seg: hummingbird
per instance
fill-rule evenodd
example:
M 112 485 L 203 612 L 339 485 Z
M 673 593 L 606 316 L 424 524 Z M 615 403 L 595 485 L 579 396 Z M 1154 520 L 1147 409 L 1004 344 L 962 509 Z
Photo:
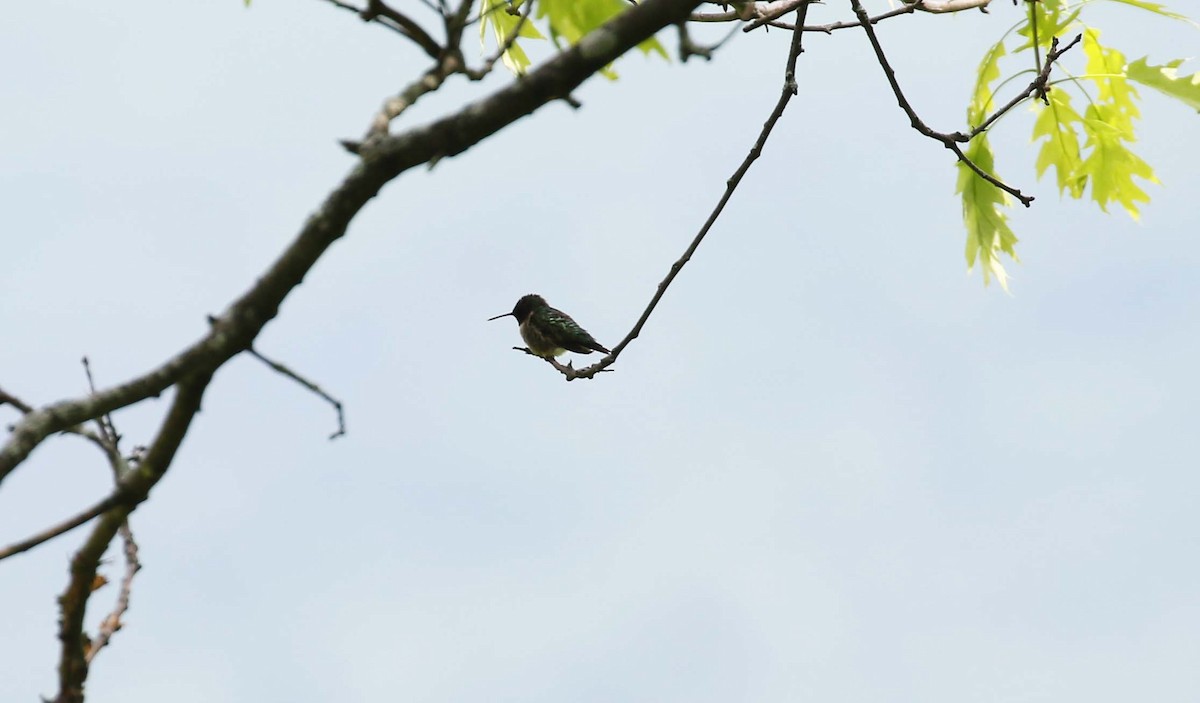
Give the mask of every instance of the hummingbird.
M 609 349 L 599 343 L 567 314 L 550 306 L 540 295 L 528 294 L 519 299 L 511 312 L 489 318 L 488 322 L 511 315 L 517 319 L 521 336 L 532 353 L 543 358 L 551 358 L 569 351 L 581 354 L 589 354 L 595 351 L 610 353 Z

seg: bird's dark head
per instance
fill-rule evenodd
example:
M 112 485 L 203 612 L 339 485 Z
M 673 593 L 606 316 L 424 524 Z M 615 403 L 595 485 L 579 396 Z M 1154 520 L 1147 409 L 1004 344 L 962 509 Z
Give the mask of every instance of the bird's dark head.
M 534 294 L 528 294 L 523 296 L 519 299 L 511 312 L 502 314 L 489 319 L 489 321 L 501 318 L 507 316 L 512 316 L 516 318 L 519 324 L 523 322 L 536 310 L 548 306 L 547 302 L 540 295 Z

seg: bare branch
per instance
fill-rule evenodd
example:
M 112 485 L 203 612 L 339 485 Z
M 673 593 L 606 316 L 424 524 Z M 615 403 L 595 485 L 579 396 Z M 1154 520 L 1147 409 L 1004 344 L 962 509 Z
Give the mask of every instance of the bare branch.
M 455 57 L 447 56 L 425 72 L 420 78 L 409 85 L 397 95 L 386 100 L 378 113 L 373 117 L 363 142 L 342 141 L 352 153 L 360 153 L 363 143 L 386 136 L 392 121 L 415 103 L 423 96 L 439 89 L 448 77 L 454 73 L 462 70 L 462 64 Z
M 971 138 L 986 130 L 1002 116 L 1027 99 L 1035 96 L 1048 103 L 1046 93 L 1049 75 L 1053 65 L 1061 55 L 1081 41 L 1083 35 L 1079 34 L 1070 42 L 1059 50 L 1059 41 L 1057 37 L 1052 38 L 1050 51 L 1047 55 L 1045 63 L 1041 67 L 1038 74 L 1028 87 L 1002 107 L 997 110 L 969 132 L 967 137 Z
M 251 346 L 247 351 L 251 356 L 261 361 L 276 372 L 289 378 L 320 397 L 333 406 L 337 416 L 337 430 L 330 435 L 328 439 L 333 440 L 346 434 L 343 404 L 325 391 L 315 383 L 305 378 L 281 363 L 275 361 L 264 356 Z
M 453 13 L 444 15 L 444 22 L 447 39 L 445 48 L 449 52 L 461 52 L 462 33 L 470 23 L 470 14 L 474 4 L 474 0 L 460 0 L 459 4 Z
M 923 11 L 937 14 L 946 13 L 953 13 L 971 9 L 978 9 L 983 12 L 987 12 L 986 8 L 992 0 L 924 0 L 920 9 Z M 914 0 L 902 0 L 902 2 L 908 3 Z
M 776 2 L 761 4 L 760 9 L 756 12 L 757 18 L 749 25 L 742 30 L 749 31 L 775 20 L 798 8 L 803 4 L 807 4 L 807 0 L 781 0 Z M 802 20 L 798 23 L 803 25 Z
M 795 74 L 797 61 L 802 49 L 801 42 L 804 22 L 809 4 L 814 0 L 802 0 L 797 9 L 797 17 L 792 36 L 785 69 L 784 84 L 779 98 L 748 154 L 726 183 L 726 189 L 707 219 L 680 258 L 672 264 L 666 276 L 658 285 L 656 292 L 631 330 L 613 349 L 611 353 L 595 364 L 578 370 L 552 362 L 568 382 L 578 378 L 593 378 L 595 374 L 604 371 L 615 362 L 620 354 L 638 335 L 668 288 L 682 269 L 689 261 L 722 212 L 740 183 L 752 165 L 760 156 L 769 136 L 792 98 L 798 91 Z
M 6 392 L 0 387 L 0 405 L 7 404 L 11 405 L 23 414 L 27 414 L 33 412 L 33 407 L 22 401 L 18 398 Z
M 360 12 L 360 17 L 365 21 L 372 21 L 378 18 L 383 17 L 394 23 L 402 33 L 423 49 L 431 58 L 438 59 L 446 50 L 426 32 L 421 26 L 406 15 L 391 7 L 380 0 L 367 0 L 367 8 Z
M 873 25 L 887 19 L 903 15 L 912 14 L 923 7 L 923 1 L 919 1 L 870 17 L 869 21 Z M 818 32 L 829 34 L 837 30 L 860 27 L 862 22 L 857 20 L 836 22 L 822 25 L 810 25 L 803 28 L 804 32 Z M 790 30 L 794 29 L 794 25 L 785 22 L 771 21 L 766 23 L 770 26 Z M 762 24 L 754 23 L 747 27 L 742 31 L 751 31 Z
M 85 661 L 89 666 L 100 650 L 108 644 L 115 633 L 123 627 L 122 617 L 128 610 L 133 579 L 142 567 L 138 557 L 138 548 L 127 520 L 118 530 L 123 542 L 123 552 L 125 563 L 125 569 L 114 608 L 101 623 L 96 637 L 92 639 L 85 652 Z
M 110 414 L 106 413 L 95 419 L 101 441 L 99 443 L 109 461 L 111 467 L 114 473 L 114 478 L 118 480 L 127 468 L 124 459 L 121 455 L 119 447 L 120 436 L 115 427 Z M 84 356 L 81 361 L 84 368 L 90 393 L 94 395 L 97 392 L 88 357 Z
M 171 406 L 154 440 L 135 470 L 123 478 L 121 488 L 125 499 L 100 516 L 88 539 L 72 559 L 68 586 L 59 600 L 61 612 L 59 634 L 61 648 L 59 672 L 59 692 L 55 703 L 83 703 L 83 685 L 88 673 L 87 651 L 91 645 L 83 631 L 83 621 L 100 559 L 132 511 L 147 498 L 150 490 L 165 474 L 200 407 L 203 394 L 212 378 L 212 371 L 208 370 L 190 375 L 180 380 Z
M 119 492 L 115 492 L 86 510 L 24 540 L 12 544 L 0 550 L 0 560 L 22 553 L 64 534 L 88 522 L 121 503 L 123 498 Z
M 859 0 L 851 0 L 851 4 L 861 26 L 866 33 L 876 55 L 877 59 L 885 74 L 899 105 L 909 117 L 911 126 L 920 133 L 940 142 L 948 149 L 954 152 L 957 158 L 983 179 L 1017 198 L 1026 207 L 1030 206 L 1035 197 L 1025 195 L 1019 190 L 1004 183 L 991 174 L 985 171 L 967 157 L 958 144 L 968 142 L 970 137 L 962 132 L 944 133 L 933 130 L 924 123 L 914 110 L 900 87 L 893 70 L 882 48 L 869 17 Z
M 368 0 L 367 7 L 361 8 L 341 0 L 325 0 L 335 7 L 355 13 L 365 22 L 373 22 L 394 31 L 411 40 L 428 55 L 435 59 L 439 58 L 443 48 L 414 20 L 377 0 Z
M 109 452 L 108 446 L 104 438 L 82 425 L 78 425 L 60 430 L 64 433 L 78 436 L 88 441 L 97 447 L 108 456 Z M 8 403 L 24 414 L 34 413 L 35 409 L 20 399 L 0 389 L 0 405 Z M 17 426 L 13 425 L 9 429 L 14 432 Z M 4 474 L 0 474 L 1 479 Z

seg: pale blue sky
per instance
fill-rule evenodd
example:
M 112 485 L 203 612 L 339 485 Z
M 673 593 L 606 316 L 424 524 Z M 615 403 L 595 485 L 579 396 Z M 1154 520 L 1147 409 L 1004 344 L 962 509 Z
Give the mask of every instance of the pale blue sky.
M 88 687 L 92 703 L 277 701 L 784 702 L 1195 701 L 1200 685 L 1200 565 L 1197 469 L 1200 139 L 1194 112 L 1144 91 L 1147 127 L 1137 148 L 1162 178 L 1140 223 L 1058 197 L 1032 174 L 1028 114 L 1013 114 L 995 131 L 1002 175 L 1039 199 L 1013 219 L 1024 264 L 1012 265 L 1012 296 L 965 275 L 952 155 L 909 129 L 859 31 L 807 37 L 798 96 L 726 213 L 611 375 L 567 385 L 545 365 L 510 350 L 519 340 L 513 321 L 483 322 L 538 291 L 611 346 L 622 337 L 707 214 L 777 97 L 788 33 L 775 31 L 738 38 L 711 63 L 625 59 L 617 84 L 595 79 L 577 92 L 583 110 L 553 104 L 460 157 L 406 174 L 384 190 L 286 303 L 258 346 L 318 380 L 348 404 L 349 436 L 330 444 L 331 409 L 248 358 L 219 372 L 178 461 L 132 521 L 144 560 L 124 629 L 97 659 Z M 409 81 L 425 60 L 391 36 L 323 3 L 14 3 L 0 26 L 0 184 L 5 220 L 0 260 L 0 387 L 40 404 L 83 392 L 82 355 L 106 385 L 139 373 L 205 332 L 205 319 L 246 288 L 353 163 L 335 140 L 360 135 L 380 101 Z M 1017 18 L 1009 2 L 996 2 L 990 15 L 899 17 L 879 29 L 912 100 L 935 128 L 958 128 L 979 54 Z M 30 701 L 55 692 L 56 603 L 79 532 L 0 565 L 6 624 L 0 637 L 0 701 Z M 85 506 L 104 493 L 110 473 L 94 450 L 68 438 L 47 443 L 0 491 L 0 541 L 7 543 Z M 1105 39 L 1155 62 L 1196 53 L 1198 31 L 1123 8 L 1099 9 Z M 400 119 L 397 128 L 432 120 L 481 87 L 453 85 Z M 116 415 L 129 443 L 144 442 L 165 404 L 155 401 Z M 813 8 L 814 22 L 846 16 L 841 2 Z M 93 600 L 94 618 L 116 597 L 111 586 Z

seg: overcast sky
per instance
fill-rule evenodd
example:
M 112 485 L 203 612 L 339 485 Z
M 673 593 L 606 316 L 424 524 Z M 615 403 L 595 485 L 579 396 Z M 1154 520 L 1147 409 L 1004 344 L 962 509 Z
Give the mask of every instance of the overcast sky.
M 584 109 L 554 103 L 461 156 L 405 174 L 374 200 L 285 304 L 257 347 L 311 376 L 346 403 L 350 433 L 331 444 L 332 409 L 248 357 L 219 371 L 175 465 L 132 519 L 144 564 L 123 629 L 97 659 L 87 686 L 91 703 L 294 701 L 546 702 L 1195 702 L 1200 685 L 1200 475 L 1197 471 L 1200 139 L 1195 112 L 1143 89 L 1145 125 L 1136 148 L 1161 177 L 1141 220 L 1058 199 L 1052 181 L 1035 181 L 1028 112 L 1010 115 L 994 131 L 1001 175 L 1039 199 L 1013 217 L 1023 263 L 1011 265 L 1012 295 L 966 274 L 952 154 L 908 128 L 860 31 L 807 36 L 798 96 L 719 223 L 610 375 L 568 384 L 544 364 L 510 349 L 520 337 L 511 318 L 485 323 L 529 291 L 541 293 L 611 347 L 624 335 L 707 215 L 777 98 L 789 35 L 775 30 L 738 37 L 711 62 L 626 58 L 618 83 L 595 79 L 576 92 Z M 84 393 L 84 354 L 103 386 L 141 373 L 206 332 L 205 319 L 247 288 L 354 163 L 335 140 L 360 135 L 374 110 L 426 66 L 418 51 L 324 2 L 8 3 L 0 23 L 0 206 L 0 387 L 37 404 Z M 897 17 L 878 28 L 903 84 L 929 124 L 959 129 L 982 51 L 1019 19 L 1010 2 L 995 2 L 991 14 Z M 56 692 L 56 602 L 82 530 L 0 565 L 0 701 L 33 701 Z M 9 543 L 85 507 L 107 491 L 109 471 L 92 447 L 56 437 L 2 485 L 0 542 Z M 1196 53 L 1198 31 L 1123 7 L 1099 8 L 1093 19 L 1128 56 L 1163 61 Z M 508 78 L 453 86 L 398 119 L 395 129 L 427 122 Z M 147 441 L 167 403 L 153 400 L 114 417 L 129 446 Z M 812 8 L 816 23 L 847 17 L 843 2 Z M 93 624 L 117 595 L 110 585 L 92 600 Z

